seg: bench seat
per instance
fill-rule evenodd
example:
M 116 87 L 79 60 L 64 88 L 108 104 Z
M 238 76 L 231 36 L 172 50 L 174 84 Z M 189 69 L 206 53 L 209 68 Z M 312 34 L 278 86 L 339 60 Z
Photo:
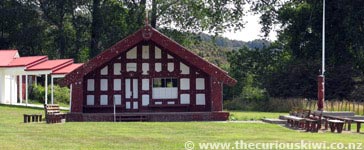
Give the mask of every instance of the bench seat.
M 339 133 L 341 133 L 343 128 L 343 126 L 345 122 L 340 120 L 332 120 L 328 119 L 327 121 L 329 125 L 331 132 L 335 132 L 335 130 Z

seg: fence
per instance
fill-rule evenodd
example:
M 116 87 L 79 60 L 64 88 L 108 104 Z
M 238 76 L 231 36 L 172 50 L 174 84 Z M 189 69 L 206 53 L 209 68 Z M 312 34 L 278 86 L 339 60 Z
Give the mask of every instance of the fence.
M 335 100 L 331 100 L 329 101 L 325 101 L 324 108 L 324 110 L 329 111 L 350 111 L 355 112 L 356 115 L 363 115 L 364 113 L 364 102 L 360 101 L 361 102 L 354 101 L 342 100 L 344 101 Z M 302 100 L 305 109 L 306 108 L 312 110 L 317 110 L 317 100 Z

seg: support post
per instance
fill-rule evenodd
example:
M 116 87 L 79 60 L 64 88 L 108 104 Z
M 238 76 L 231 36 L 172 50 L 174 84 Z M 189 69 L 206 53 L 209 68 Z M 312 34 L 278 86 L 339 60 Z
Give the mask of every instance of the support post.
M 9 97 L 10 99 L 9 103 L 12 104 L 13 92 L 13 75 L 11 75 L 9 76 L 10 84 L 10 92 L 9 95 L 10 93 Z
M 35 85 L 36 88 L 37 86 L 37 80 L 38 76 L 37 75 L 33 76 L 35 77 L 34 81 Z
M 52 75 L 51 76 L 51 104 L 54 104 L 54 79 Z
M 20 75 L 19 76 L 19 86 L 18 84 L 19 88 L 19 99 L 20 103 L 22 103 L 23 97 L 23 91 L 22 93 L 23 89 L 22 87 L 23 85 L 22 81 L 23 83 L 22 78 L 24 76 Z
M 26 84 L 25 87 L 26 85 L 25 90 L 26 98 L 25 96 L 26 102 L 26 107 L 28 104 L 28 75 L 25 75 L 26 79 L 25 77 L 26 82 L 25 80 Z
M 70 108 L 69 109 L 71 113 L 72 111 L 72 82 L 70 85 L 70 91 L 69 95 L 70 93 L 69 100 L 69 104 Z
M 48 75 L 46 73 L 45 76 L 45 104 L 49 104 L 47 103 L 48 97 L 47 99 L 48 89 L 48 80 L 47 79 Z

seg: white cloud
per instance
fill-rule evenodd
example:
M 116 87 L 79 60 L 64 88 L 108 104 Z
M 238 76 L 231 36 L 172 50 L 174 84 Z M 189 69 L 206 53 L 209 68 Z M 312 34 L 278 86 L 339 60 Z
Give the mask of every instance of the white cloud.
M 251 41 L 256 39 L 260 39 L 262 38 L 264 34 L 260 31 L 262 26 L 259 23 L 259 15 L 249 14 L 243 18 L 246 20 L 245 28 L 239 31 L 232 31 L 223 33 L 222 36 L 231 39 L 245 41 Z M 269 35 L 269 40 L 274 41 L 277 39 L 277 35 L 276 31 L 273 30 Z

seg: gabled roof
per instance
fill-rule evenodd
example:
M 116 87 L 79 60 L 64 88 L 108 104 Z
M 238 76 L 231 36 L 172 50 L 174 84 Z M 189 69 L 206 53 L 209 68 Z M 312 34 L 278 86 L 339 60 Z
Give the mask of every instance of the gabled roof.
M 11 61 L 15 58 L 19 57 L 18 51 L 16 50 L 0 50 L 0 67 L 7 67 Z
M 119 54 L 128 50 L 143 41 L 151 41 L 155 43 L 163 48 L 170 53 L 174 54 L 188 62 L 193 66 L 200 69 L 204 72 L 215 78 L 220 81 L 228 85 L 235 85 L 237 81 L 229 76 L 226 72 L 215 65 L 206 61 L 202 58 L 188 50 L 176 42 L 159 32 L 155 29 L 149 26 L 145 26 L 145 27 L 137 31 L 131 35 L 120 41 L 114 45 L 75 70 L 67 75 L 64 79 L 64 84 L 70 84 L 75 82 L 82 78 L 90 72 L 111 60 L 118 56 Z
M 8 65 L 8 67 L 17 67 L 21 66 L 30 67 L 37 64 L 45 61 L 49 59 L 48 58 L 47 56 L 29 56 L 27 57 L 21 57 L 13 59 Z
M 79 67 L 83 65 L 83 63 L 79 63 L 77 64 L 72 64 L 65 67 L 59 69 L 52 72 L 52 74 L 67 74 L 71 72 Z
M 71 59 L 60 59 L 58 60 L 48 60 L 46 61 L 33 66 L 26 69 L 26 71 L 36 71 L 45 70 L 54 71 L 58 69 L 62 68 L 69 65 L 73 63 L 73 60 Z

